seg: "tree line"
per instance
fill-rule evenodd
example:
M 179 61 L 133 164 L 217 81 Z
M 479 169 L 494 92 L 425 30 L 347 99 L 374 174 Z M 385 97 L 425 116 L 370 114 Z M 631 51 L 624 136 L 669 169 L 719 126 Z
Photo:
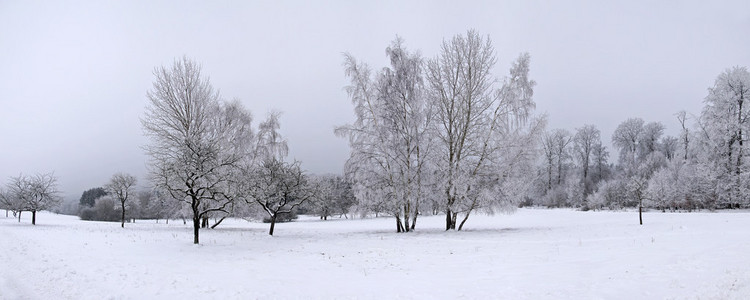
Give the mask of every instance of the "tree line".
M 585 210 L 592 209 L 632 207 L 657 209 L 663 211 L 706 209 L 730 209 L 750 206 L 747 155 L 745 150 L 748 130 L 748 107 L 744 103 L 750 91 L 750 74 L 745 67 L 733 67 L 721 73 L 710 88 L 704 101 L 705 105 L 699 115 L 690 115 L 684 111 L 677 112 L 674 117 L 680 129 L 679 137 L 664 135 L 665 126 L 660 122 L 647 122 L 640 118 L 630 118 L 622 122 L 612 134 L 612 144 L 619 155 L 615 163 L 608 163 L 609 151 L 602 144 L 599 130 L 593 125 L 585 125 L 576 129 L 575 133 L 560 129 L 546 131 L 542 138 L 543 158 L 537 167 L 536 187 L 524 204 L 554 207 L 577 207 Z
M 353 107 L 355 122 L 337 127 L 333 133 L 347 139 L 351 150 L 342 175 L 316 176 L 305 174 L 300 161 L 287 161 L 288 144 L 280 134 L 279 113 L 271 113 L 255 127 L 251 113 L 237 100 L 227 101 L 215 90 L 197 62 L 184 57 L 154 70 L 155 81 L 147 94 L 149 104 L 141 121 L 149 143 L 144 147 L 149 158 L 149 190 L 134 194 L 135 177 L 116 173 L 105 187 L 84 191 L 81 214 L 113 219 L 116 211 L 123 227 L 127 216 L 191 220 L 195 244 L 199 242 L 199 229 L 218 226 L 224 218 L 263 215 L 270 222 L 269 234 L 273 235 L 275 223 L 299 211 L 316 212 L 323 220 L 334 214 L 386 214 L 394 217 L 396 232 L 414 231 L 420 214 L 445 214 L 445 230 L 462 230 L 473 212 L 511 211 L 520 206 L 573 207 L 583 209 L 655 208 L 664 211 L 747 207 L 750 182 L 745 147 L 748 131 L 748 106 L 743 103 L 750 91 L 750 75 L 745 67 L 734 67 L 720 74 L 709 89 L 702 112 L 697 117 L 682 111 L 675 115 L 682 132 L 676 137 L 664 135 L 664 124 L 631 117 L 621 123 L 613 133 L 611 142 L 618 155 L 616 163 L 610 163 L 610 151 L 601 140 L 601 131 L 589 123 L 573 130 L 546 128 L 546 114 L 535 114 L 534 89 L 536 83 L 530 76 L 530 54 L 522 53 L 514 61 L 505 77 L 492 73 L 498 60 L 490 38 L 471 30 L 443 41 L 436 57 L 424 58 L 419 51 L 408 50 L 403 39 L 397 37 L 385 50 L 390 65 L 375 70 L 346 52 L 343 65 L 349 83 L 345 88 Z M 0 205 L 14 212 L 46 210 L 58 201 L 54 175 L 21 176 L 12 178 L 2 195 Z

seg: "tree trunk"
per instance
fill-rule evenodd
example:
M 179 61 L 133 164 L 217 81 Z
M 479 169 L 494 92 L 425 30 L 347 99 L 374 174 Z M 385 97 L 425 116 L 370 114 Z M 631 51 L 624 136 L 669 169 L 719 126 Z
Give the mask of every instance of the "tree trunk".
M 642 204 L 639 204 L 639 219 L 640 225 L 643 225 L 642 216 Z
M 20 224 L 21 220 L 21 215 L 22 211 L 19 211 L 18 214 L 18 221 Z
M 36 214 L 36 210 L 33 210 L 31 211 L 32 215 L 32 225 L 35 225 Z
M 274 231 L 277 215 L 277 213 L 274 213 L 271 218 L 271 222 L 270 226 L 269 235 L 271 235 L 272 236 Z
M 410 225 L 410 219 L 408 213 L 405 213 L 404 218 L 404 223 L 403 230 L 404 232 L 408 232 L 411 230 Z M 405 211 L 408 212 L 408 210 Z
M 458 228 L 458 231 L 461 231 L 470 214 L 471 211 L 468 211 L 460 224 Z
M 225 216 L 223 217 L 216 222 L 216 223 L 209 228 L 214 229 L 227 217 Z
M 415 229 L 416 224 L 418 215 L 419 214 L 417 210 L 414 214 L 411 224 L 411 230 L 414 231 Z
M 121 210 L 122 208 L 121 215 L 121 228 L 124 228 L 125 218 L 125 205 L 124 201 L 121 201 Z
M 193 218 L 194 236 L 194 244 L 199 244 L 199 232 L 201 220 L 200 216 L 196 216 Z
M 452 214 L 450 209 L 447 209 L 446 212 L 446 231 L 451 229 L 451 216 Z

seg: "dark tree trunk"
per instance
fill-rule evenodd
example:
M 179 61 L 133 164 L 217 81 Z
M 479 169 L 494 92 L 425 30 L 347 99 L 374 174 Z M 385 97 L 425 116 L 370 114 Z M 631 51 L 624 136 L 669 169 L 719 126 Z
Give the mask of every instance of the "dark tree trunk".
M 452 214 L 450 209 L 447 209 L 446 212 L 446 231 L 451 229 L 451 216 Z
M 19 211 L 18 214 L 18 221 L 20 224 L 21 220 L 21 215 L 22 211 Z
M 405 232 L 409 232 L 411 230 L 409 217 L 408 214 L 405 214 L 404 221 L 403 231 Z
M 31 211 L 32 215 L 32 225 L 35 225 L 36 214 L 36 210 L 33 210 Z M 20 214 L 19 215 L 20 217 Z
M 271 222 L 270 226 L 269 235 L 271 235 L 272 236 L 274 231 L 277 215 L 277 213 L 274 213 L 271 218 Z
M 207 217 L 203 217 L 201 220 L 201 228 L 208 228 L 209 218 Z
M 121 228 L 124 228 L 125 218 L 125 204 L 122 200 L 121 202 Z
M 396 216 L 396 219 L 397 233 L 405 232 L 403 224 L 400 218 L 401 217 Z
M 458 231 L 461 231 L 465 223 L 469 217 L 471 211 L 468 211 L 460 224 L 458 228 Z
M 196 216 L 193 218 L 194 236 L 194 244 L 199 244 L 199 232 L 201 219 L 200 216 Z
M 214 229 L 227 217 L 225 216 L 223 217 L 216 222 L 216 223 L 209 228 Z
M 639 219 L 640 225 L 643 225 L 642 216 L 642 204 L 639 204 Z

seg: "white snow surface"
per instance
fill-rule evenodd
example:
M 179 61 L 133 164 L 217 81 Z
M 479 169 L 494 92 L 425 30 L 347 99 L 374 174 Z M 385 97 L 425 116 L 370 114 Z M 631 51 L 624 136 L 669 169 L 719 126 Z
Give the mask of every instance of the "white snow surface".
M 226 221 L 214 230 L 201 230 L 201 245 L 193 245 L 190 223 L 143 220 L 127 224 L 79 221 L 77 217 L 39 213 L 36 226 L 32 226 L 26 213 L 20 223 L 11 216 L 0 215 L 0 299 L 615 299 L 750 299 L 750 212 L 644 213 L 644 226 L 639 226 L 637 212 L 582 212 L 570 210 L 522 209 L 511 215 L 472 215 L 462 232 L 445 232 L 443 216 L 421 216 L 415 233 L 396 234 L 394 218 L 320 220 L 308 217 L 296 222 L 277 224 L 275 236 L 267 236 L 268 225 L 240 220 Z

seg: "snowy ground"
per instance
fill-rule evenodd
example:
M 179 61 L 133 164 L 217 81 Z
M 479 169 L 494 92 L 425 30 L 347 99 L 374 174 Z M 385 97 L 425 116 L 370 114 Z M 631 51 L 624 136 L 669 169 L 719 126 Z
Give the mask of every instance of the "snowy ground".
M 191 229 L 180 221 L 156 224 L 152 221 L 140 221 L 119 229 L 119 223 L 85 222 L 73 217 L 42 213 L 33 227 L 26 218 L 20 222 L 0 214 L 0 299 L 269 299 L 282 298 L 305 299 L 433 299 L 438 298 L 499 299 L 750 299 L 750 213 L 648 213 L 644 215 L 645 226 L 637 226 L 637 212 L 580 212 L 568 210 L 521 209 L 513 215 L 471 216 L 465 232 L 445 232 L 441 229 L 443 216 L 419 218 L 417 233 L 395 234 L 393 218 L 321 221 L 312 219 L 278 225 L 274 237 L 267 236 L 267 225 L 239 220 L 223 223 L 218 229 L 201 231 L 201 245 L 192 245 Z

